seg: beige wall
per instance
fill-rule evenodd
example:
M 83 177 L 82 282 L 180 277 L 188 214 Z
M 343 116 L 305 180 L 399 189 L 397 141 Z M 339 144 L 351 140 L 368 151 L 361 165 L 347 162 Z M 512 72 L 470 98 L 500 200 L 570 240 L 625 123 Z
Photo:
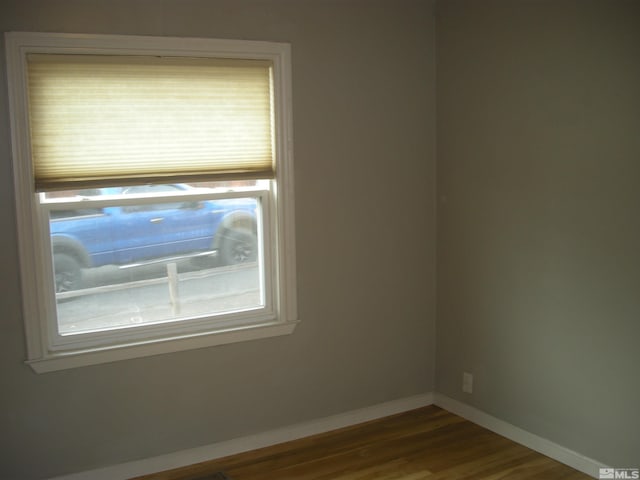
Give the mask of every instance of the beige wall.
M 0 281 L 1 285 L 0 366 L 0 478 L 25 479 L 52 476 L 195 447 L 433 390 L 435 209 L 433 20 L 430 1 L 392 0 L 359 1 L 239 0 L 3 0 L 0 4 L 0 31 L 12 30 L 194 36 L 284 41 L 292 42 L 299 299 L 300 327 L 290 336 L 37 375 L 22 363 L 25 357 L 18 278 L 4 61 L 0 62 L 0 178 Z
M 589 457 L 620 467 L 640 466 L 640 289 L 640 2 L 633 0 L 444 0 L 437 6 L 438 255 L 437 390 Z M 475 374 L 474 395 L 461 394 L 462 371 Z

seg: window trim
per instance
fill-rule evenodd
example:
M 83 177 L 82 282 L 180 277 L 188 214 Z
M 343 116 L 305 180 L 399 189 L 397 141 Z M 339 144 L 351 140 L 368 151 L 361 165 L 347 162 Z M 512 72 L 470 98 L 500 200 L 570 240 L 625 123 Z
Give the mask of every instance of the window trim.
M 291 50 L 289 44 L 257 41 L 191 38 L 15 32 L 5 34 L 14 177 L 21 280 L 28 364 L 38 373 L 251 340 L 293 333 L 297 322 L 293 180 L 292 115 L 291 106 Z M 68 53 L 197 56 L 270 60 L 273 64 L 274 126 L 274 146 L 277 163 L 270 201 L 272 222 L 266 227 L 273 244 L 273 268 L 268 273 L 275 291 L 276 320 L 197 333 L 175 334 L 167 337 L 125 341 L 116 345 L 54 351 L 50 347 L 46 328 L 47 318 L 51 318 L 50 306 L 46 301 L 50 281 L 39 277 L 50 268 L 36 238 L 38 234 L 41 211 L 36 204 L 37 194 L 34 190 L 31 160 L 26 77 L 26 56 L 30 53 Z

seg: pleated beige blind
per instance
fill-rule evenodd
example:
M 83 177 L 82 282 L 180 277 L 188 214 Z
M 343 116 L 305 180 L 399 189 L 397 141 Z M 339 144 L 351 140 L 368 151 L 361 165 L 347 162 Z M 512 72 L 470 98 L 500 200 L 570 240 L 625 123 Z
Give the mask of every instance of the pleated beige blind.
M 268 178 L 273 176 L 274 168 L 270 62 L 255 60 L 128 56 L 33 54 L 28 56 L 28 80 L 32 153 L 36 190 L 44 190 L 82 186 L 163 181 L 187 181 L 191 179 Z

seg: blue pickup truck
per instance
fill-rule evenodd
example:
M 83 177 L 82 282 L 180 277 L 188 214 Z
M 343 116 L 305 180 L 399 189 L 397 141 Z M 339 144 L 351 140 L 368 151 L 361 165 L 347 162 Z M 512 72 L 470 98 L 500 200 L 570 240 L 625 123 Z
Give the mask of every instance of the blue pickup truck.
M 157 203 L 97 208 L 79 208 L 71 210 L 55 210 L 51 211 L 50 228 L 56 287 L 56 292 L 62 292 L 82 288 L 82 269 L 107 265 L 129 266 L 160 262 L 172 258 L 196 258 L 220 265 L 226 265 L 254 261 L 257 255 L 256 228 L 257 201 L 252 198 L 225 199 L 171 202 L 168 198 Z M 151 185 L 98 189 L 91 192 L 93 196 L 112 195 L 181 193 L 192 188 L 187 185 L 176 184 L 172 185 Z

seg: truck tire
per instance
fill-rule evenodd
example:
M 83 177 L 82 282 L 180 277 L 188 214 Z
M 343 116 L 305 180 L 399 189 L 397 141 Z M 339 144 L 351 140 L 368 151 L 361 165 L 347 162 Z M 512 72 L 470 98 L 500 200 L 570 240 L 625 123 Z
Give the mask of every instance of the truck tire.
M 223 265 L 232 265 L 251 262 L 255 261 L 257 257 L 257 239 L 254 233 L 245 229 L 230 229 L 225 233 L 220 250 L 220 256 Z
M 56 293 L 59 293 L 79 289 L 82 282 L 82 271 L 79 262 L 71 255 L 64 253 L 54 253 L 54 265 Z

